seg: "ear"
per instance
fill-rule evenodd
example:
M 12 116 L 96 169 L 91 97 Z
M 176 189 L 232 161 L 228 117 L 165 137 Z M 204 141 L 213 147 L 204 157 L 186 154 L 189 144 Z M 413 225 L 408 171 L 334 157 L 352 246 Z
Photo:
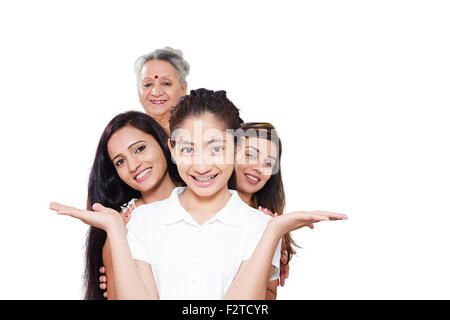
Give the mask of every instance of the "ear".
M 188 83 L 186 82 L 183 88 L 183 95 L 186 95 L 187 91 Z

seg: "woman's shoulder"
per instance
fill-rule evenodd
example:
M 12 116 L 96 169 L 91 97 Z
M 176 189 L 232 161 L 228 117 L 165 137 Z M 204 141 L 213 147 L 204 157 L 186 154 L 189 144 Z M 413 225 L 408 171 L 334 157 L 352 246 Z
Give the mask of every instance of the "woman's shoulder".
M 266 224 L 267 222 L 271 220 L 271 217 L 257 209 L 254 208 L 250 206 L 244 202 L 238 196 L 236 197 L 237 201 L 237 204 L 239 208 L 238 210 L 247 224 L 253 226 Z

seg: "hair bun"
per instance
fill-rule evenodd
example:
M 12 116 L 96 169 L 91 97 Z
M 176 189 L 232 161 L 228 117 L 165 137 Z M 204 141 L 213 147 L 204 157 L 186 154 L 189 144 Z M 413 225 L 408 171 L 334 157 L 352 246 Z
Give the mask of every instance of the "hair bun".
M 198 88 L 200 89 L 192 90 L 190 91 L 190 95 L 194 97 L 195 96 L 197 96 L 205 98 L 222 98 L 220 99 L 226 98 L 226 91 L 224 90 L 215 91 L 206 89 L 204 88 Z
M 220 90 L 215 92 L 215 96 L 221 98 L 226 98 L 226 91 L 224 90 Z

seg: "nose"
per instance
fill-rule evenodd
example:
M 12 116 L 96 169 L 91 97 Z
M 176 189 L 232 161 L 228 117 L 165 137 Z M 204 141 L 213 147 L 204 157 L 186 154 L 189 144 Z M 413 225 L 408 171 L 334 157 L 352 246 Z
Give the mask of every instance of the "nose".
M 194 156 L 194 161 L 192 165 L 192 169 L 197 173 L 201 175 L 208 173 L 212 168 L 212 163 L 208 157 L 201 153 L 199 153 Z
M 252 166 L 252 170 L 261 175 L 263 172 L 264 171 L 263 164 L 259 163 L 253 167 Z
M 155 83 L 150 93 L 152 94 L 150 95 L 157 97 L 162 95 L 163 94 L 162 87 L 159 83 Z
M 141 161 L 136 157 L 132 156 L 128 158 L 128 168 L 131 173 L 133 173 L 137 171 L 141 165 Z
M 194 171 L 200 175 L 202 175 L 206 174 L 211 171 L 212 167 L 210 164 L 204 163 L 194 163 L 192 167 L 193 171 Z

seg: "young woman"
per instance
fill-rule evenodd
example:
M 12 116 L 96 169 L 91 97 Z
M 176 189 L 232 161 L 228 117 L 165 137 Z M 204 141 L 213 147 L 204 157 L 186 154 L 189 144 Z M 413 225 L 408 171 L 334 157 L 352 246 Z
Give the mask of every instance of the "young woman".
M 273 215 L 272 213 L 283 214 L 285 205 L 285 196 L 280 166 L 282 149 L 281 141 L 275 128 L 272 124 L 263 122 L 251 122 L 240 125 L 244 136 L 243 144 L 238 153 L 235 168 L 236 188 L 242 200 L 250 206 L 259 209 L 268 214 Z M 267 298 L 275 299 L 278 283 L 283 287 L 289 272 L 289 263 L 293 254 L 297 253 L 292 247 L 293 245 L 297 246 L 289 233 L 283 236 L 280 266 L 280 279 L 267 287 L 270 288 Z
M 227 189 L 228 181 L 234 170 L 234 136 L 226 129 L 237 129 L 239 125 L 239 115 L 237 110 L 225 96 L 224 92 L 211 92 L 200 88 L 183 99 L 172 114 L 170 124 L 172 134 L 170 147 L 172 156 L 177 163 L 178 172 L 186 184 L 187 188 L 175 188 L 169 199 L 138 207 L 129 223 L 128 247 L 123 221 L 117 211 L 95 204 L 92 211 L 84 211 L 54 203 L 50 207 L 59 213 L 72 216 L 106 231 L 111 245 L 117 298 L 151 298 L 203 298 L 264 299 L 267 282 L 272 272 L 272 265 L 277 266 L 279 261 L 276 249 L 280 239 L 287 232 L 319 221 L 345 219 L 346 215 L 324 212 L 298 212 L 276 217 L 272 219 L 258 211 L 250 208 L 242 202 L 236 192 Z
M 136 205 L 147 203 L 167 198 L 175 186 L 180 185 L 182 181 L 175 166 L 171 160 L 171 156 L 167 146 L 168 135 L 152 118 L 141 112 L 130 111 L 118 115 L 111 120 L 103 132 L 98 145 L 88 184 L 88 192 L 87 209 L 92 210 L 93 203 L 99 203 L 119 211 L 122 205 L 133 199 L 138 199 Z M 108 275 L 113 285 L 113 278 L 109 242 L 106 238 L 106 233 L 98 228 L 90 227 L 86 242 L 86 262 L 84 279 L 85 299 L 91 300 L 103 299 L 102 293 L 99 289 L 99 282 L 98 271 L 100 266 L 107 265 Z M 129 218 L 126 211 L 123 216 L 126 222 Z M 112 284 L 110 290 L 115 290 Z

